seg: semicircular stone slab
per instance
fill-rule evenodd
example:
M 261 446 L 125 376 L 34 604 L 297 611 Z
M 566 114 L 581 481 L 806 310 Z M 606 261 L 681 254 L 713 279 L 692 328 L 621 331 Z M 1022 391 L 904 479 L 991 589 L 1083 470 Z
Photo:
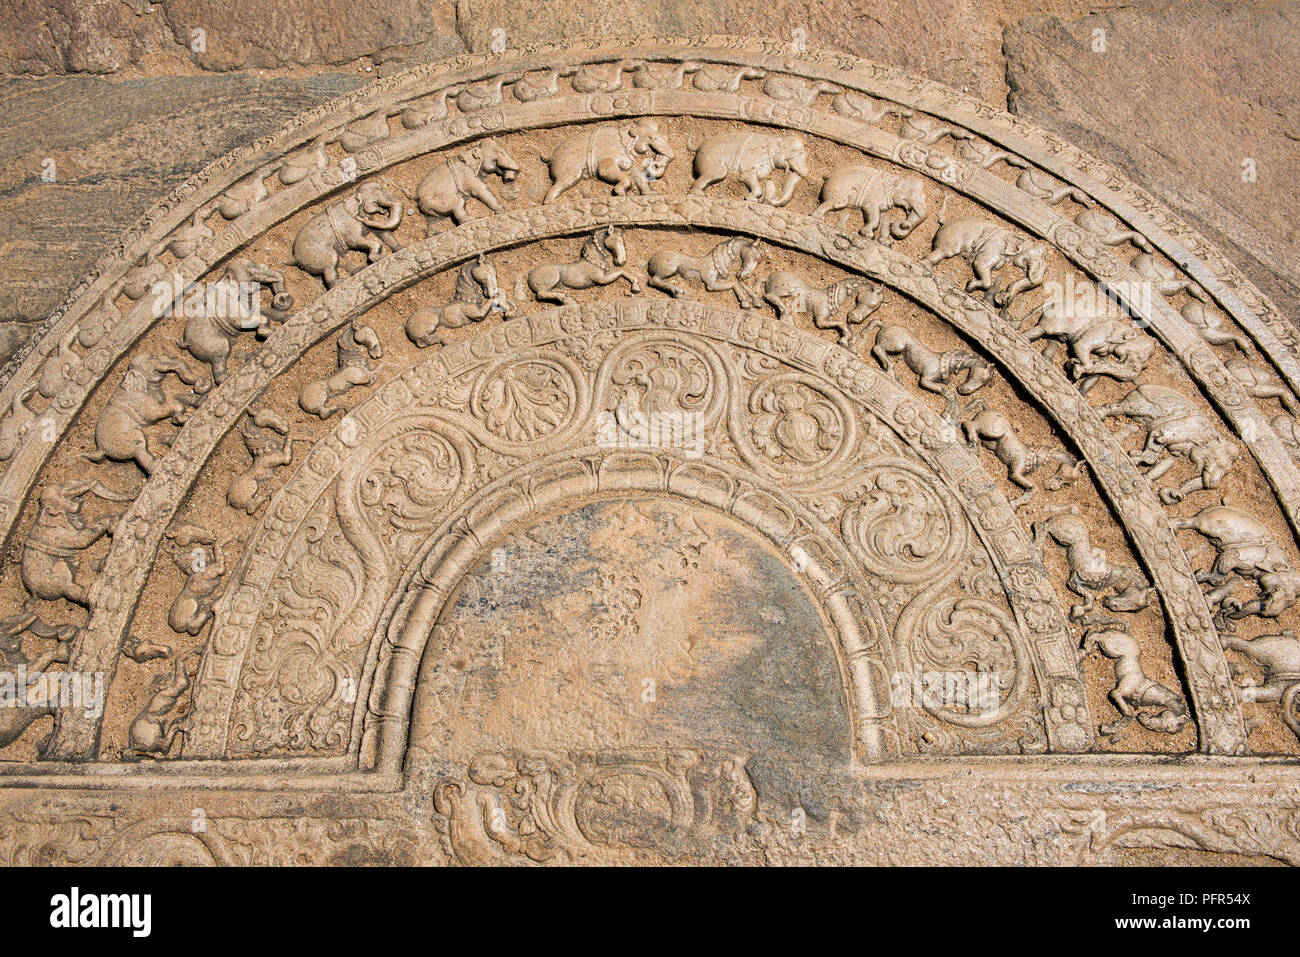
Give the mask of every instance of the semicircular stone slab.
M 0 569 L 1 691 L 18 705 L 0 714 L 0 860 L 222 862 L 329 861 L 345 841 L 383 859 L 433 863 L 1035 859 L 1049 834 L 1053 860 L 1107 860 L 1121 848 L 1187 848 L 1300 862 L 1294 823 L 1300 801 L 1300 348 L 1293 324 L 1202 238 L 1117 172 L 1049 134 L 964 95 L 862 60 L 730 37 L 588 39 L 422 65 L 339 99 L 208 167 L 122 237 L 0 376 L 0 512 L 8 560 Z M 1021 843 L 990 851 L 968 827 L 993 798 Z M 24 808 L 33 792 L 54 795 L 65 819 L 37 819 Z M 207 831 L 189 830 L 194 792 L 203 792 Z M 825 807 L 872 824 L 844 836 Z M 948 835 L 940 847 L 898 841 L 921 832 Z

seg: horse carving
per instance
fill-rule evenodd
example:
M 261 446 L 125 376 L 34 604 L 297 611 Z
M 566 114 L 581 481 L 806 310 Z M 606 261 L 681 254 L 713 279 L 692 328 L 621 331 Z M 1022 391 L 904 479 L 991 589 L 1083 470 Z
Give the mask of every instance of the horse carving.
M 1017 434 L 1011 422 L 1004 414 L 995 409 L 982 409 L 972 418 L 962 423 L 962 431 L 970 446 L 984 445 L 1006 467 L 1008 479 L 1022 489 L 1024 493 L 1010 503 L 1014 509 L 1029 503 L 1038 488 L 1030 476 L 1044 467 L 1056 465 L 1055 471 L 1042 485 L 1050 492 L 1073 484 L 1081 475 L 1085 464 L 1066 451 L 1048 446 L 1026 444 Z M 983 400 L 977 400 L 970 404 L 979 409 L 983 404 Z
M 843 345 L 848 344 L 850 339 L 850 328 L 866 321 L 884 302 L 883 287 L 859 277 L 848 277 L 821 288 L 809 285 L 792 272 L 779 271 L 771 274 L 765 281 L 763 299 L 775 307 L 780 319 L 792 322 L 797 315 L 808 314 L 817 329 L 832 329 L 838 333 L 838 342 Z M 850 307 L 842 319 L 839 315 L 846 304 Z
M 675 278 L 701 284 L 709 291 L 732 291 L 742 308 L 753 308 L 757 303 L 757 295 L 746 283 L 762 260 L 764 252 L 761 240 L 734 237 L 717 244 L 706 256 L 694 256 L 671 249 L 662 249 L 653 254 L 647 262 L 648 285 L 666 292 L 675 298 L 686 296 L 689 292 L 684 286 L 670 281 Z
M 1064 511 L 1035 522 L 1032 527 L 1034 547 L 1041 549 L 1048 540 L 1064 549 L 1068 570 L 1067 587 L 1084 600 L 1073 606 L 1069 615 L 1075 620 L 1084 619 L 1094 607 L 1098 596 L 1111 592 L 1100 599 L 1104 607 L 1115 612 L 1134 612 L 1148 607 L 1155 591 L 1136 569 L 1111 562 L 1104 549 L 1093 547 L 1087 525 L 1072 511 Z
M 937 353 L 926 346 L 906 327 L 892 324 L 884 325 L 874 319 L 864 330 L 864 334 L 875 328 L 879 329 L 871 353 L 885 373 L 892 372 L 892 359 L 898 356 L 917 377 L 920 388 L 943 397 L 947 403 L 945 413 L 950 420 L 956 420 L 958 408 L 957 395 L 969 396 L 987 384 L 994 374 L 994 366 L 971 351 L 958 349 Z
M 641 292 L 641 285 L 637 278 L 620 268 L 626 264 L 626 250 L 621 227 L 611 226 L 598 231 L 583 243 L 578 260 L 570 263 L 543 263 L 533 268 L 528 275 L 526 283 L 539 300 L 567 305 L 575 301 L 563 289 L 583 290 L 610 284 L 620 279 L 627 281 L 632 293 Z
M 299 394 L 299 406 L 307 413 L 326 419 L 344 409 L 334 399 L 356 387 L 374 384 L 380 367 L 371 367 L 370 361 L 382 357 L 383 351 L 377 335 L 371 327 L 352 322 L 337 341 L 338 367 L 336 372 L 303 386 Z

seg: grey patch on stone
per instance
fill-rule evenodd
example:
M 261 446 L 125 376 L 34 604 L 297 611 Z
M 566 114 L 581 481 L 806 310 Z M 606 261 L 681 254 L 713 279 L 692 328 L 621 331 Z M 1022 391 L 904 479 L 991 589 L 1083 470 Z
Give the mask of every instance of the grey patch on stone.
M 262 79 L 248 73 L 221 77 L 172 77 L 111 83 L 95 78 L 0 79 L 0 107 L 7 118 L 7 134 L 0 145 L 0 322 L 33 323 L 45 317 L 122 232 L 174 188 L 221 155 L 280 128 L 295 116 L 365 83 L 363 76 L 331 74 L 307 78 Z M 42 163 L 53 160 L 55 182 L 41 181 Z M 11 333 L 0 333 L 0 353 L 5 349 Z
M 1063 791 L 1094 794 L 1129 793 L 1178 789 L 1181 785 L 1170 782 L 1123 782 L 1119 783 L 1101 782 L 1081 782 L 1064 784 Z

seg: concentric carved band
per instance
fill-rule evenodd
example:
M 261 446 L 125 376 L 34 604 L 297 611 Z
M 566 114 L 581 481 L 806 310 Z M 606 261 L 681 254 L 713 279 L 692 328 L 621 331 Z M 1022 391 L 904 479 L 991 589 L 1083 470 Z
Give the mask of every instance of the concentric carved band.
M 1244 740 L 1228 670 L 1203 597 L 1155 495 L 1095 413 L 1068 382 L 992 310 L 916 264 L 875 244 L 857 242 L 820 223 L 767 207 L 698 197 L 678 198 L 671 204 L 654 197 L 625 197 L 573 205 L 561 224 L 552 218 L 536 224 L 528 213 L 506 213 L 488 220 L 478 220 L 395 253 L 335 287 L 309 309 L 294 315 L 263 347 L 263 358 L 235 372 L 184 427 L 173 446 L 174 468 L 186 475 L 207 457 L 212 441 L 230 427 L 245 406 L 306 347 L 364 311 L 384 296 L 469 256 L 506 245 L 520 237 L 585 232 L 608 222 L 693 225 L 737 229 L 822 256 L 900 289 L 988 348 L 993 355 L 1055 417 L 1058 425 L 1077 442 L 1094 468 L 1099 484 L 1120 514 L 1157 583 L 1191 678 L 1193 702 L 1200 699 L 1204 748 L 1232 754 L 1242 750 Z M 132 512 L 157 530 L 144 538 L 144 554 L 127 537 L 115 542 L 102 582 L 115 570 L 118 594 L 136 594 L 147 559 L 179 496 L 163 487 L 161 469 L 139 496 Z M 122 627 L 117 608 L 96 608 L 77 660 L 109 670 Z M 794 330 L 778 327 L 768 346 L 777 355 L 790 355 L 796 343 Z M 94 737 L 82 729 L 80 745 L 68 745 L 60 728 L 60 753 L 86 753 Z M 512 336 L 512 323 L 505 323 L 498 335 Z M 442 248 L 451 254 L 446 260 L 437 255 Z M 101 649 L 87 656 L 87 646 Z
M 1060 607 L 1033 597 L 1053 594 L 1040 563 L 1008 505 L 978 464 L 934 415 L 907 397 L 891 379 L 803 333 L 793 332 L 786 359 L 824 392 L 833 392 L 824 377 L 833 368 L 862 406 L 900 432 L 905 441 L 935 469 L 952 495 L 978 494 L 981 502 L 970 504 L 970 518 L 993 558 L 1017 586 L 1009 596 L 1019 624 L 1032 639 L 1034 667 L 1041 686 L 1079 685 Z M 380 432 L 425 395 L 438 396 L 445 377 L 472 373 L 479 364 L 495 362 L 494 355 L 533 354 L 541 344 L 583 327 L 608 328 L 611 313 L 617 327 L 631 331 L 670 324 L 679 331 L 754 348 L 781 328 L 771 321 L 699 304 L 638 301 L 544 312 L 507 323 L 515 330 L 507 338 L 490 329 L 479 332 L 480 342 L 463 340 L 390 383 L 348 415 L 365 432 Z M 236 583 L 218 610 L 213 642 L 195 686 L 195 715 L 186 744 L 186 755 L 216 757 L 225 750 L 225 719 L 244 656 L 244 644 L 251 622 L 244 602 L 264 593 L 285 543 L 284 531 L 300 524 L 348 457 L 347 424 L 339 423 L 332 437 L 322 440 L 272 506 L 272 512 L 249 547 L 250 558 L 238 569 Z M 1063 751 L 1085 746 L 1090 730 L 1085 714 L 1079 722 L 1060 727 L 1048 726 L 1049 738 Z M 458 533 L 457 567 L 484 549 L 489 534 L 471 522 Z M 387 703 L 379 710 L 394 721 L 404 721 L 406 704 Z M 412 650 L 393 651 L 393 667 L 415 667 Z M 618 369 L 629 349 L 618 347 L 604 367 Z M 629 345 L 657 340 L 652 332 L 630 338 Z M 601 488 L 613 488 L 614 477 L 603 472 Z M 782 531 L 784 550 L 799 543 Z M 706 350 L 705 340 L 691 340 L 691 349 Z M 746 510 L 730 507 L 730 513 L 745 521 Z M 559 453 L 559 462 L 571 461 L 576 453 Z M 523 499 L 535 500 L 531 483 Z M 777 495 L 776 486 L 766 486 L 765 495 Z M 783 513 L 798 510 L 787 501 Z M 451 589 L 459 575 L 443 583 Z

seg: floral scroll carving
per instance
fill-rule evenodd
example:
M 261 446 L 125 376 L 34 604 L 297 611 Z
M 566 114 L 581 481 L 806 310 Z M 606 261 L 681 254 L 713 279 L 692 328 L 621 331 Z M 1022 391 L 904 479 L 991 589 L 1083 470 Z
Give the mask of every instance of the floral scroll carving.
M 612 851 L 648 852 L 655 858 L 671 859 L 700 853 L 706 843 L 741 831 L 754 817 L 758 798 L 746 773 L 744 756 L 677 750 L 664 752 L 584 753 L 562 755 L 479 753 L 460 779 L 443 779 L 434 788 L 434 805 L 452 857 L 461 864 L 500 864 L 514 861 L 571 864 L 600 858 Z
M 912 464 L 898 459 L 870 463 L 855 479 L 861 489 L 857 502 L 845 511 L 841 529 L 859 561 L 871 571 L 889 580 L 917 584 L 945 577 L 967 550 L 969 538 L 968 524 L 958 505 Z

